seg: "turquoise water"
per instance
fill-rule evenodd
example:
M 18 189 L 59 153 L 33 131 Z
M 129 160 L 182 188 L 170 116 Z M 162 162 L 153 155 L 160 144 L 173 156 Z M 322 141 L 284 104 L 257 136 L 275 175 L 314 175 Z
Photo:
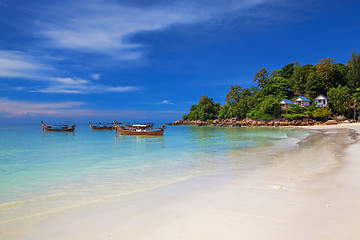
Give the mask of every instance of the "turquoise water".
M 260 128 L 177 126 L 169 126 L 162 137 L 120 136 L 116 136 L 114 131 L 91 130 L 87 124 L 78 124 L 74 132 L 42 132 L 40 124 L 13 125 L 0 126 L 0 223 L 28 217 L 51 211 L 64 209 L 90 202 L 154 188 L 196 176 L 229 173 L 240 171 L 250 171 L 265 164 L 268 159 L 261 157 L 265 150 L 270 152 L 280 146 L 287 148 L 296 147 L 297 138 L 305 136 L 306 132 L 287 128 Z

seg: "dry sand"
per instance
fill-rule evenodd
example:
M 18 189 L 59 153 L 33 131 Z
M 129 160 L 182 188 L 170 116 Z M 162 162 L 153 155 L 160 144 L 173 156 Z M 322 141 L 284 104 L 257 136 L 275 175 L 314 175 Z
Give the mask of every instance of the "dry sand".
M 35 240 L 46 239 L 76 240 L 123 239 L 192 239 L 197 240 L 208 239 L 314 239 L 318 240 L 339 239 L 359 239 L 360 233 L 360 145 L 352 129 L 360 133 L 360 124 L 318 127 L 307 127 L 307 129 L 327 129 L 314 135 L 300 145 L 300 149 L 274 158 L 270 164 L 245 173 L 237 172 L 223 176 L 211 176 L 194 178 L 150 191 L 110 200 L 106 200 L 73 209 L 0 225 L 0 239 L 31 239 Z

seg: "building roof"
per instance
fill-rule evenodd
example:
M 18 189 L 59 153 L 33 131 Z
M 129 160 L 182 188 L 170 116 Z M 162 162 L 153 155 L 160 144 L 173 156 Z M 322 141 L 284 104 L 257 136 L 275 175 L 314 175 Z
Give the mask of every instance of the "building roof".
M 328 98 L 324 95 L 321 94 L 319 95 L 314 99 L 318 99 L 322 97 L 323 98 L 327 99 L 328 101 Z
M 302 99 L 304 101 L 311 102 L 309 99 L 303 96 L 300 96 L 294 101 L 298 101 L 298 98 Z
M 282 101 L 283 101 L 287 104 L 294 105 L 294 103 L 290 100 L 286 99 L 282 99 Z

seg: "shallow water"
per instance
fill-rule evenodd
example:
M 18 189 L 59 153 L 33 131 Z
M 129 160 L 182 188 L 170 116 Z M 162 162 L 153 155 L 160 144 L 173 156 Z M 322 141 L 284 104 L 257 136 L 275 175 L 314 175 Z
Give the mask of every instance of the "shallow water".
M 192 177 L 205 175 L 246 172 L 272 163 L 271 156 L 281 154 L 284 149 L 296 149 L 298 140 L 306 136 L 308 132 L 286 128 L 251 128 L 227 127 L 169 126 L 163 137 L 116 136 L 114 131 L 91 130 L 87 124 L 78 124 L 74 133 L 58 132 L 42 132 L 40 124 L 14 124 L 0 127 L 0 224 L 49 212 L 65 209 L 103 199 L 151 189 Z

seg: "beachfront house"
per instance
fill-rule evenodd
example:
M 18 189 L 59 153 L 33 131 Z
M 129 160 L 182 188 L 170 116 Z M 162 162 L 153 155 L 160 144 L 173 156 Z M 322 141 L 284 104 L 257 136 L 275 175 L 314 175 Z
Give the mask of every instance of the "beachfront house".
M 355 109 L 356 107 L 356 99 L 354 98 L 352 98 L 349 103 L 349 108 L 351 109 Z
M 299 105 L 301 107 L 309 107 L 311 102 L 309 99 L 303 96 L 299 96 L 299 97 L 295 99 L 295 104 Z
M 349 103 L 349 118 L 352 114 L 355 121 L 357 120 L 357 116 L 359 113 L 357 111 L 357 107 L 356 102 L 357 102 L 356 98 L 352 98 Z
M 294 104 L 291 100 L 285 99 L 283 99 L 280 101 L 281 109 L 285 111 L 286 110 L 292 107 Z
M 321 94 L 315 98 L 315 101 L 317 105 L 317 107 L 324 107 L 328 106 L 328 101 L 329 99 L 325 96 Z

